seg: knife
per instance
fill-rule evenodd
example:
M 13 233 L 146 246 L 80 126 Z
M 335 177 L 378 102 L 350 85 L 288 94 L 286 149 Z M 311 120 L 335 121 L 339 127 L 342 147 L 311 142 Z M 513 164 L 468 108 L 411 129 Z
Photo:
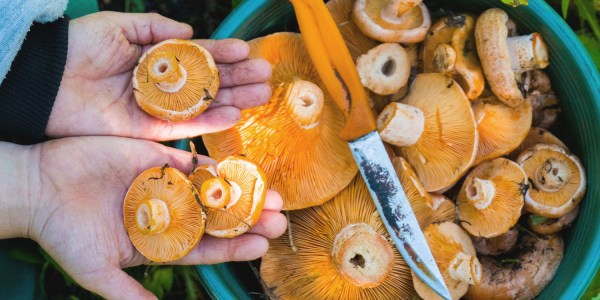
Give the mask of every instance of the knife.
M 345 115 L 346 122 L 340 133 L 340 138 L 348 142 L 349 146 L 385 226 L 395 245 L 409 266 L 423 282 L 443 298 L 450 300 L 451 297 L 406 196 L 378 133 L 375 117 L 370 107 L 367 95 L 362 85 L 353 60 L 338 28 L 323 0 L 291 0 L 302 36 L 309 54 L 326 88 Z

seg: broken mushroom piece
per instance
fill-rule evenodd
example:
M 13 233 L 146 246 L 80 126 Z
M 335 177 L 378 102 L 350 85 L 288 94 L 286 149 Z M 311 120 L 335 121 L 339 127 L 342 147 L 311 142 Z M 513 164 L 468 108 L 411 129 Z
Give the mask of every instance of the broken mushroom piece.
M 466 294 L 470 285 L 478 285 L 481 280 L 482 271 L 480 262 L 476 256 L 476 252 L 467 233 L 459 226 L 452 222 L 446 222 L 438 224 L 431 224 L 424 229 L 423 233 L 442 276 L 453 300 L 459 299 Z M 412 273 L 414 288 L 422 299 L 443 299 L 418 278 L 414 272 Z
M 260 275 L 268 289 L 281 299 L 413 299 L 416 295 L 411 283 L 410 269 L 393 244 L 371 198 L 368 188 L 361 177 L 357 176 L 349 185 L 331 200 L 322 205 L 300 210 L 289 211 L 290 235 L 271 240 L 269 250 L 261 260 Z M 290 241 L 292 241 L 297 251 L 292 250 Z
M 399 103 L 391 103 L 380 114 L 377 119 L 378 130 L 383 141 L 394 144 L 396 153 L 406 159 L 414 169 L 426 191 L 431 192 L 444 190 L 452 186 L 467 171 L 475 157 L 478 143 L 478 134 L 470 102 L 456 82 L 439 73 L 424 73 L 416 76 L 410 88 L 409 94 Z
M 475 29 L 475 18 L 468 14 L 456 14 L 438 20 L 431 28 L 423 44 L 422 53 L 423 68 L 424 72 L 436 72 L 445 74 L 454 79 L 461 87 L 469 99 L 477 99 L 484 89 L 485 84 L 485 80 L 477 54 L 475 46 L 474 27 Z
M 162 167 L 155 167 L 142 172 L 132 183 L 124 199 L 123 208 L 124 225 L 130 239 L 135 248 L 145 257 L 154 262 L 168 262 L 181 258 L 190 252 L 198 243 L 202 237 L 205 229 L 206 216 L 196 199 L 197 191 L 184 173 L 166 165 Z
M 362 84 L 369 89 L 374 92 L 381 95 L 388 95 L 396 93 L 401 88 L 407 84 L 411 69 L 409 58 L 405 49 L 400 45 L 396 43 L 382 43 L 369 51 L 365 54 L 358 57 L 356 65 Z
M 585 171 L 581 162 L 575 155 L 569 153 L 558 145 L 538 144 L 520 154 L 516 161 L 521 165 L 528 177 L 531 185 L 525 196 L 525 207 L 528 212 L 550 218 L 558 218 L 564 215 L 576 207 L 581 200 L 586 190 L 586 180 Z
M 518 240 L 519 234 L 519 230 L 514 227 L 507 232 L 498 236 L 490 238 L 477 237 L 471 236 L 471 239 L 476 250 L 478 254 L 487 255 L 497 255 L 509 252 L 516 246 Z
M 358 169 L 347 143 L 339 138 L 339 134 L 344 124 L 344 115 L 324 88 L 318 74 L 313 66 L 299 34 L 293 33 L 277 33 L 250 41 L 250 57 L 263 57 L 273 65 L 273 73 L 270 83 L 273 90 L 273 95 L 267 104 L 242 111 L 241 121 L 228 130 L 202 136 L 209 155 L 217 160 L 233 154 L 242 155 L 254 162 L 264 170 L 267 176 L 267 187 L 277 190 L 284 200 L 284 210 L 300 209 L 324 203 L 342 190 L 357 174 Z
M 509 37 L 507 28 L 508 16 L 504 10 L 493 8 L 485 11 L 478 18 L 475 29 L 476 47 L 485 76 L 493 93 L 502 101 L 512 107 L 517 107 L 525 97 L 517 82 L 516 76 L 527 71 L 548 67 L 548 50 L 542 38 L 537 32 L 525 36 Z
M 479 256 L 482 268 L 482 282 L 477 286 L 470 286 L 465 298 L 474 300 L 483 299 L 511 300 L 516 299 L 534 299 L 550 282 L 554 277 L 563 257 L 564 251 L 564 245 L 561 238 L 556 235 L 541 237 L 530 235 L 525 235 L 514 252 L 516 256 L 512 257 L 501 256 L 501 257 Z
M 218 70 L 212 56 L 206 49 L 191 41 L 171 39 L 159 43 L 147 50 L 140 58 L 133 72 L 133 92 L 139 107 L 154 117 L 170 121 L 180 121 L 194 118 L 206 110 L 216 95 L 219 87 L 219 79 Z
M 505 155 L 509 153 L 519 146 L 526 137 L 531 128 L 532 120 L 532 107 L 531 103 L 527 98 L 523 101 L 515 108 L 507 106 L 493 95 L 485 98 L 480 98 L 472 102 L 472 106 L 477 124 L 477 128 L 479 135 L 479 141 L 477 155 L 473 164 L 476 165 L 484 161 Z
M 498 158 L 484 162 L 472 169 L 466 178 L 457 196 L 458 214 L 461 225 L 473 236 L 489 238 L 498 236 L 510 230 L 519 220 L 524 201 L 524 195 L 528 188 L 526 175 L 523 169 L 516 163 L 504 158 Z
M 352 18 L 360 30 L 366 35 L 380 42 L 389 42 L 410 44 L 422 42 L 425 37 L 427 32 L 431 25 L 431 20 L 429 12 L 425 4 L 418 0 L 356 0 L 354 6 L 352 14 Z
M 578 215 L 580 208 L 579 204 L 578 206 L 559 218 L 548 218 L 536 215 L 529 215 L 528 219 L 528 223 L 531 229 L 535 232 L 541 234 L 548 235 L 557 233 L 562 230 L 572 225 Z
M 508 155 L 509 158 L 514 160 L 525 150 L 538 144 L 551 144 L 559 146 L 567 151 L 568 149 L 566 146 L 559 138 L 554 135 L 549 131 L 543 128 L 537 127 L 532 127 L 529 131 L 527 135 L 520 145 L 513 151 Z
M 230 238 L 238 236 L 250 230 L 258 221 L 261 215 L 266 196 L 266 176 L 262 170 L 252 162 L 240 156 L 229 156 L 219 162 L 216 166 L 210 165 L 197 167 L 189 176 L 190 181 L 200 192 L 200 198 L 206 210 L 207 217 L 206 228 L 206 233 L 212 236 L 224 238 Z

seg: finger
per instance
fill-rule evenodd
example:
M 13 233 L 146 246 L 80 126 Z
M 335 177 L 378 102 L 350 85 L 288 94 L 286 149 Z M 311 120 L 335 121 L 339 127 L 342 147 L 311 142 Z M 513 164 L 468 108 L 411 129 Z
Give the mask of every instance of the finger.
M 244 41 L 239 39 L 224 39 L 220 40 L 208 39 L 202 40 L 192 40 L 207 49 L 211 54 L 216 63 L 234 63 L 239 62 L 247 58 L 249 54 L 249 48 L 248 44 Z
M 270 189 L 268 189 L 266 193 L 266 197 L 265 202 L 263 206 L 263 210 L 266 210 L 278 212 L 282 209 L 283 205 L 283 200 L 280 194 L 274 190 Z
M 245 234 L 231 239 L 223 239 L 205 235 L 197 246 L 187 255 L 181 259 L 174 261 L 173 264 L 182 264 L 186 265 L 193 264 L 214 264 L 231 261 L 245 261 L 257 259 L 261 257 L 267 252 L 269 245 L 267 239 L 262 236 L 254 234 Z
M 188 39 L 192 37 L 193 31 L 191 26 L 187 24 L 178 22 L 155 13 L 124 13 L 112 12 L 108 14 L 110 19 L 119 25 L 123 31 L 127 39 L 131 43 L 141 45 L 155 44 L 171 38 Z
M 212 107 L 229 106 L 234 106 L 241 110 L 251 108 L 262 105 L 268 102 L 272 94 L 271 86 L 266 83 L 255 83 L 253 84 L 243 85 L 230 88 L 220 89 L 217 94 L 214 101 L 211 105 Z
M 140 283 L 120 269 L 113 267 L 109 267 L 109 269 L 88 278 L 82 284 L 83 287 L 107 299 L 156 299 L 157 297 L 143 287 Z
M 220 87 L 224 88 L 248 84 L 266 82 L 271 78 L 272 72 L 272 68 L 270 63 L 263 59 L 249 59 L 233 64 L 222 64 L 218 66 L 220 82 Z
M 259 219 L 259 220 L 252 229 L 250 233 L 258 234 L 265 237 L 269 239 L 273 239 L 278 237 L 282 235 L 285 231 L 287 227 L 287 220 L 284 215 L 278 212 L 263 210 Z

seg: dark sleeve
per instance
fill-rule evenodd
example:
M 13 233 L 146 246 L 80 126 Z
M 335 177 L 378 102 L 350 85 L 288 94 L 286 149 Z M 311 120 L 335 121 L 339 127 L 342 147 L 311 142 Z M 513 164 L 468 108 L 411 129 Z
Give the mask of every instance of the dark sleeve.
M 45 139 L 45 131 L 49 118 L 62 78 L 66 61 L 68 41 L 68 27 L 69 19 L 65 17 L 53 22 L 44 24 L 38 23 L 33 24 L 6 77 L 0 84 L 0 140 L 16 142 L 23 144 L 31 144 L 40 142 Z

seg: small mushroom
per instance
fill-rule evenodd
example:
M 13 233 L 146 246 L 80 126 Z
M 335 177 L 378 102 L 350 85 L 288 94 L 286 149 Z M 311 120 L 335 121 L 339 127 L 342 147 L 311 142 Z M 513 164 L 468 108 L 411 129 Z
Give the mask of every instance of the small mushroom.
M 475 248 L 478 254 L 487 255 L 497 255 L 509 252 L 514 249 L 517 244 L 518 239 L 519 235 L 519 231 L 514 227 L 507 232 L 498 236 L 490 238 L 477 237 L 471 236 L 472 241 Z
M 484 89 L 485 84 L 485 80 L 477 54 L 475 46 L 474 30 L 475 26 L 475 18 L 467 14 L 456 14 L 438 20 L 431 28 L 423 44 L 422 51 L 423 66 L 424 72 L 437 72 L 445 74 L 457 81 L 469 99 L 477 99 Z
M 439 191 L 449 188 L 467 171 L 475 157 L 478 143 L 478 134 L 470 102 L 456 82 L 439 73 L 424 73 L 416 76 L 412 84 L 408 95 L 399 103 L 391 103 L 380 113 L 377 119 L 378 129 L 383 141 L 396 145 L 395 151 L 398 155 L 404 157 L 414 169 L 426 190 L 430 192 Z
M 516 163 L 504 158 L 497 158 L 485 162 L 475 167 L 467 176 L 457 197 L 458 213 L 460 224 L 473 236 L 489 238 L 498 236 L 510 230 L 519 220 L 524 201 L 524 195 L 527 190 L 527 177 L 523 169 Z
M 368 189 L 361 177 L 357 176 L 349 185 L 331 200 L 322 205 L 300 210 L 290 211 L 289 216 L 291 236 L 283 236 L 270 241 L 270 248 L 261 261 L 260 274 L 268 289 L 281 299 L 411 299 L 417 296 L 411 284 L 410 269 L 393 244 L 372 200 Z M 290 239 L 297 250 L 292 249 Z
M 531 184 L 530 188 L 527 192 L 525 199 L 525 207 L 528 212 L 550 218 L 558 218 L 564 215 L 576 207 L 581 200 L 586 190 L 586 178 L 585 171 L 581 162 L 575 155 L 569 153 L 558 145 L 538 144 L 522 152 L 517 159 L 517 163 L 521 165 L 528 177 Z
M 521 152 L 540 143 L 545 144 L 550 144 L 557 145 L 566 150 L 569 150 L 566 146 L 559 138 L 554 135 L 549 131 L 543 128 L 537 127 L 532 127 L 529 131 L 527 135 L 520 145 L 513 151 L 507 156 L 512 159 L 516 159 Z
M 564 252 L 564 246 L 561 238 L 556 235 L 537 237 L 530 235 L 525 235 L 515 251 L 515 257 L 500 256 L 502 257 L 483 256 L 479 257 L 483 271 L 481 284 L 470 286 L 464 299 L 478 299 L 517 300 L 534 299 L 552 280 L 562 260 Z
M 476 165 L 484 161 L 505 155 L 509 153 L 519 146 L 526 137 L 531 128 L 532 120 L 532 107 L 531 102 L 527 99 L 523 101 L 515 108 L 507 106 L 493 95 L 489 97 L 481 97 L 473 102 L 472 106 L 477 124 L 477 128 L 479 135 L 479 141 L 477 153 L 474 163 Z
M 242 155 L 262 168 L 267 176 L 267 187 L 277 190 L 284 200 L 284 210 L 299 209 L 322 204 L 341 191 L 357 175 L 358 169 L 347 143 L 339 138 L 339 134 L 344 124 L 344 115 L 324 88 L 318 74 L 314 68 L 300 35 L 295 33 L 276 33 L 250 41 L 250 57 L 263 57 L 273 65 L 273 74 L 270 83 L 274 93 L 266 105 L 244 110 L 240 121 L 233 127 L 227 130 L 203 136 L 203 140 L 210 156 L 218 160 L 231 155 Z
M 365 54 L 358 57 L 356 65 L 363 85 L 375 93 L 382 95 L 389 95 L 398 92 L 401 88 L 407 84 L 411 69 L 409 58 L 405 49 L 400 45 L 396 43 L 383 43 L 370 50 Z
M 151 115 L 165 120 L 174 121 L 188 120 L 197 116 L 207 109 L 217 93 L 220 81 L 216 65 L 211 55 L 206 49 L 191 41 L 171 39 L 159 43 L 147 50 L 140 58 L 133 72 L 133 92 L 139 107 Z
M 423 41 L 427 32 L 431 25 L 431 20 L 429 12 L 425 4 L 418 0 L 356 0 L 353 9 L 352 18 L 361 31 L 368 36 L 380 42 L 411 43 L 417 43 Z
M 541 234 L 548 235 L 557 233 L 570 226 L 571 226 L 577 217 L 580 209 L 579 210 L 579 205 L 572 210 L 559 218 L 546 218 L 541 216 L 533 215 L 528 216 L 528 223 L 531 229 L 535 232 Z
M 198 243 L 204 234 L 205 228 L 206 216 L 196 199 L 197 191 L 184 173 L 172 167 L 166 166 L 151 168 L 141 173 L 131 184 L 124 199 L 123 210 L 124 226 L 133 245 L 143 256 L 154 262 L 166 262 L 178 259 L 189 253 Z
M 452 222 L 445 222 L 438 224 L 431 224 L 424 229 L 423 233 L 448 289 L 453 300 L 459 299 L 466 294 L 470 285 L 478 285 L 481 280 L 482 271 L 480 262 L 476 256 L 476 251 L 467 233 L 459 226 Z M 421 298 L 426 299 L 443 299 L 418 278 L 413 271 L 413 282 L 415 289 Z
M 523 100 L 525 96 L 520 88 L 515 75 L 535 69 L 545 68 L 548 64 L 548 53 L 547 48 L 541 36 L 537 33 L 523 36 L 509 37 L 507 28 L 508 16 L 502 9 L 493 8 L 485 11 L 478 18 L 475 29 L 476 46 L 483 70 L 492 91 L 501 101 L 512 107 L 517 107 Z
M 550 128 L 555 122 L 560 112 L 559 100 L 552 89 L 548 75 L 542 70 L 534 70 L 526 73 L 523 85 L 527 93 L 527 98 L 533 103 L 533 126 L 545 128 Z
M 200 199 L 206 209 L 207 216 L 206 233 L 212 236 L 224 238 L 230 238 L 241 235 L 251 229 L 259 221 L 266 195 L 266 174 L 255 164 L 242 156 L 230 156 L 220 161 L 216 166 L 211 165 L 199 166 L 189 175 L 189 179 L 200 193 Z

